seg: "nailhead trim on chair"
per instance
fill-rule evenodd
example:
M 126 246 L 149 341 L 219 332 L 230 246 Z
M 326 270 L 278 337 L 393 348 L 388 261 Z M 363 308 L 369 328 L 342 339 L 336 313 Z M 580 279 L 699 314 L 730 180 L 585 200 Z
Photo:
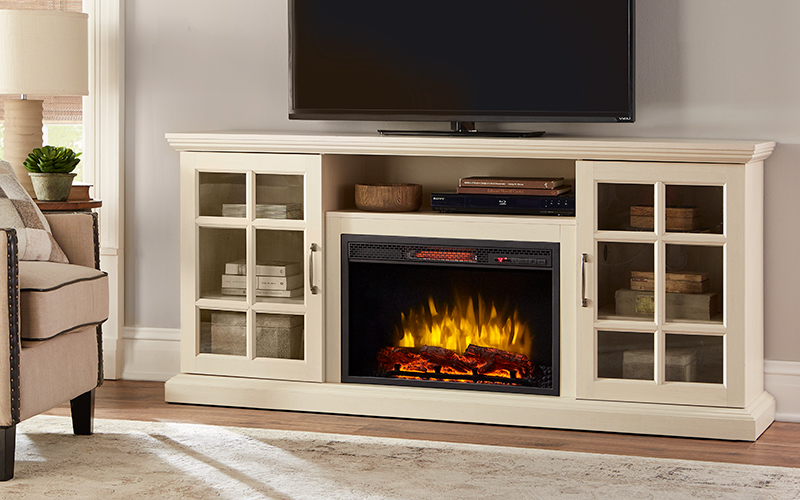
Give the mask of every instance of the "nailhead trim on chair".
M 19 329 L 19 286 L 18 263 L 18 243 L 15 229 L 6 229 L 8 256 L 8 300 L 9 322 L 10 348 L 11 386 L 11 411 L 12 425 L 20 422 L 19 365 L 20 350 Z
M 96 328 L 97 341 L 98 349 L 98 372 L 97 387 L 103 386 L 104 381 L 104 376 L 103 353 L 103 337 L 102 326 L 98 325 Z
M 98 351 L 98 375 L 97 386 L 100 387 L 104 381 L 103 346 L 103 342 L 102 323 L 96 327 Z M 100 271 L 100 250 L 99 227 L 99 217 L 97 212 L 92 212 L 93 222 L 93 232 L 95 256 L 95 268 Z
M 92 212 L 93 222 L 93 236 L 94 240 L 95 262 L 95 268 L 100 271 L 100 246 L 99 231 L 98 212 Z

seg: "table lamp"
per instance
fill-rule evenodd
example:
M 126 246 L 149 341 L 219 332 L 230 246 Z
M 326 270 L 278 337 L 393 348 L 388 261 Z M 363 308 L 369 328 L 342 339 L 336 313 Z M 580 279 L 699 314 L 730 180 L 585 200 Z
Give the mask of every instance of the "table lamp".
M 88 95 L 88 15 L 84 13 L 67 12 L 51 10 L 0 10 L 0 94 L 20 94 L 21 100 L 5 100 L 5 131 L 4 152 L 5 160 L 11 164 L 17 177 L 30 195 L 34 196 L 31 182 L 23 163 L 32 150 L 42 146 L 43 101 L 27 99 L 26 94 L 41 96 L 69 96 Z

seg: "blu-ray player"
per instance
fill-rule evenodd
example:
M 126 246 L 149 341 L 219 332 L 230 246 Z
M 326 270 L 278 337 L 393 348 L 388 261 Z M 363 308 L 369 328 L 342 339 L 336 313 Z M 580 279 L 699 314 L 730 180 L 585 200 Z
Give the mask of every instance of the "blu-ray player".
M 452 192 L 438 192 L 431 194 L 431 206 L 434 211 L 449 213 L 516 214 L 558 216 L 575 216 L 575 198 L 573 192 L 556 196 L 515 195 L 469 194 L 460 194 Z

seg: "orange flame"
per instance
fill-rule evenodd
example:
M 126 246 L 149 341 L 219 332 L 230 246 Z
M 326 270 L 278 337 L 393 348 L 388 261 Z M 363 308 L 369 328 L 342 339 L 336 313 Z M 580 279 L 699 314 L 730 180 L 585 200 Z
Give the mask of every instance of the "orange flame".
M 397 347 L 420 347 L 425 345 L 443 347 L 462 355 L 467 347 L 472 344 L 495 348 L 510 352 L 529 356 L 532 336 L 527 324 L 519 319 L 519 313 L 516 309 L 510 313 L 499 312 L 494 303 L 487 304 L 479 294 L 476 307 L 471 297 L 463 301 L 457 295 L 451 305 L 437 306 L 432 296 L 428 298 L 428 305 L 401 315 L 402 331 L 397 331 L 399 339 Z

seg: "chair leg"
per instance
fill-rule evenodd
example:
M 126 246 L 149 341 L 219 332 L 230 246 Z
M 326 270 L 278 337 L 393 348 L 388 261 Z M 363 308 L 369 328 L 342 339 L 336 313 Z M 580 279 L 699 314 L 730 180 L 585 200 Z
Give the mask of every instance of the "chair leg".
M 15 442 L 15 437 L 16 425 L 11 425 L 13 426 L 0 428 L 0 446 L 2 446 L 2 455 L 0 455 L 0 481 L 6 481 L 12 479 L 14 474 Z
M 95 404 L 95 390 L 93 389 L 75 398 L 70 401 L 73 429 L 74 435 L 91 435 L 93 432 L 93 424 Z

